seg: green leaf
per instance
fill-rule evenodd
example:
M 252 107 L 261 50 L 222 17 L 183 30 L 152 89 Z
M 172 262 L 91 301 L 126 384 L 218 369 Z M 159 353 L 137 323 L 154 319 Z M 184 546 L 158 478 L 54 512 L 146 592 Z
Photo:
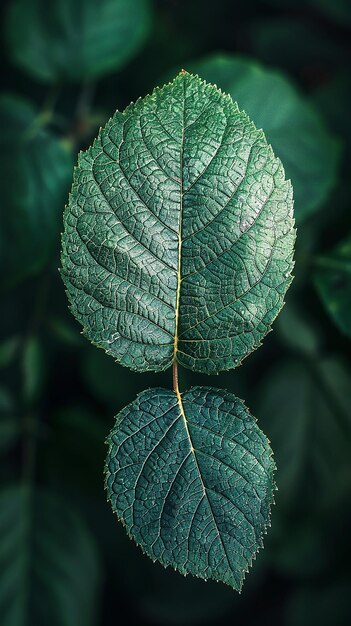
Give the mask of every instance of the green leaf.
M 150 29 L 151 15 L 149 0 L 101 0 L 81 0 L 77 2 L 70 0 L 51 0 L 49 11 L 46 0 L 14 0 L 10 5 L 7 22 L 7 36 L 9 51 L 15 63 L 29 74 L 42 81 L 53 82 L 60 80 L 71 80 L 76 81 L 95 78 L 120 68 L 132 58 L 142 45 Z
M 280 362 L 267 373 L 260 386 L 258 404 L 260 423 L 266 432 L 276 452 L 278 470 L 277 481 L 279 492 L 277 499 L 277 505 L 286 511 L 296 513 L 300 506 L 305 514 L 307 509 L 320 510 L 332 500 L 337 499 L 338 487 L 342 487 L 343 483 L 342 477 L 346 472 L 349 479 L 349 462 L 351 442 L 351 420 L 349 414 L 351 395 L 351 377 L 350 372 L 343 362 L 333 358 L 315 361 L 292 360 Z
M 294 85 L 283 74 L 260 65 L 252 59 L 229 55 L 215 54 L 204 59 L 186 64 L 190 71 L 199 74 L 206 80 L 215 83 L 238 102 L 239 107 L 247 113 L 258 128 L 263 129 L 276 154 L 283 162 L 286 174 L 293 184 L 295 200 L 295 213 L 297 221 L 301 221 L 320 208 L 334 186 L 336 179 L 339 152 L 337 143 L 327 130 L 323 120 L 311 103 L 298 92 Z
M 57 626 L 92 626 L 94 622 L 99 582 L 99 564 L 94 544 L 82 521 L 71 509 L 71 505 L 44 491 L 35 491 L 20 485 L 3 489 L 0 493 L 0 522 L 3 542 L 0 557 L 0 622 L 6 626 L 46 626 L 51 623 Z
M 122 113 L 116 112 L 87 152 L 81 153 L 65 218 L 62 261 L 63 275 L 73 313 L 82 324 L 87 337 L 117 359 L 122 364 L 139 371 L 167 369 L 175 358 L 184 366 L 203 373 L 213 373 L 236 366 L 259 345 L 282 306 L 285 293 L 291 281 L 292 259 L 295 236 L 292 213 L 292 190 L 279 159 L 275 158 L 263 135 L 230 98 L 198 78 L 182 72 L 169 84 L 131 105 Z
M 262 544 L 262 536 L 268 526 L 274 488 L 273 473 L 275 468 L 268 441 L 241 400 L 222 390 L 203 387 L 195 387 L 181 395 L 166 389 L 146 390 L 117 416 L 116 423 L 108 439 L 109 447 L 106 465 L 106 487 L 113 509 L 126 527 L 128 532 L 150 557 L 158 560 L 165 566 L 171 565 L 184 574 L 190 573 L 201 578 L 220 580 L 236 589 L 241 590 L 244 575 Z
M 71 154 L 48 129 L 40 125 L 38 113 L 31 104 L 14 96 L 4 95 L 0 97 L 0 122 L 2 130 L 0 141 L 0 166 L 2 174 L 0 181 L 0 193 L 3 205 L 6 209 L 1 212 L 0 223 L 0 283 L 5 286 L 41 270 L 59 248 L 59 238 L 62 210 L 66 199 L 73 166 Z
M 339 329 L 347 335 L 351 336 L 351 239 L 351 235 L 340 243 L 328 254 L 317 258 L 316 262 L 317 268 L 314 277 L 314 281 L 318 292 L 327 311 Z

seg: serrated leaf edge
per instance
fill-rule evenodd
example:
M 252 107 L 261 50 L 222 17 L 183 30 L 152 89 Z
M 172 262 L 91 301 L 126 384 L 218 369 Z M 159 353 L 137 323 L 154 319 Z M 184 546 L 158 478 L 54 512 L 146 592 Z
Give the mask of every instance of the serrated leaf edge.
M 245 111 L 239 109 L 237 102 L 233 101 L 231 95 L 225 92 L 214 83 L 210 83 L 203 79 L 197 74 L 189 73 L 183 68 L 173 80 L 155 88 L 145 96 L 140 96 L 135 102 L 133 101 L 121 112 L 117 109 L 104 126 L 100 126 L 97 136 L 87 150 L 79 150 L 78 159 L 73 171 L 73 182 L 67 203 L 64 210 L 63 223 L 65 227 L 71 199 L 73 195 L 72 191 L 75 187 L 76 175 L 78 171 L 81 158 L 92 150 L 101 137 L 101 133 L 112 123 L 116 115 L 124 116 L 131 111 L 135 111 L 140 104 L 146 100 L 153 98 L 155 94 L 159 93 L 185 77 L 195 78 L 201 85 L 215 93 L 220 92 L 236 109 L 237 113 L 247 121 L 260 137 L 265 141 L 274 155 L 273 147 L 267 140 L 265 133 L 262 129 L 257 129 L 254 123 Z M 181 265 L 181 214 L 180 217 L 179 246 L 177 276 L 177 287 L 175 315 L 176 319 L 176 330 L 174 340 L 173 360 L 163 366 L 154 367 L 135 367 L 130 364 L 126 365 L 114 358 L 115 362 L 122 366 L 137 372 L 160 372 L 169 369 L 176 358 L 178 339 L 177 333 L 179 316 L 180 287 L 181 279 L 180 271 Z M 284 300 L 272 320 L 262 340 L 240 360 L 229 367 L 224 367 L 215 372 L 211 372 L 211 375 L 217 375 L 221 372 L 228 371 L 240 366 L 250 354 L 263 345 L 263 340 L 272 330 L 273 323 L 285 304 Z M 61 267 L 59 271 L 65 284 L 65 291 L 69 304 L 69 309 L 76 320 L 82 326 L 81 322 L 76 314 L 70 301 L 69 290 L 67 286 L 64 270 L 64 253 L 63 244 L 64 230 L 61 234 Z M 89 330 L 83 325 L 82 334 L 95 346 L 110 356 L 114 356 L 111 351 L 93 340 L 88 336 Z M 291 230 L 294 236 L 293 240 L 295 244 L 297 234 L 293 212 L 293 199 L 292 201 L 292 216 L 290 224 Z M 291 268 L 285 279 L 291 278 L 286 290 L 287 291 L 294 277 L 292 273 L 295 264 L 292 260 Z M 280 159 L 273 155 L 282 168 L 282 173 L 285 177 L 284 166 Z M 193 371 L 193 368 L 179 361 L 182 366 Z M 285 182 L 292 188 L 291 180 L 286 178 Z
M 267 448 L 268 456 L 272 460 L 271 477 L 272 487 L 271 494 L 268 500 L 268 517 L 261 533 L 257 548 L 251 557 L 246 568 L 241 573 L 240 583 L 238 587 L 233 586 L 220 579 L 208 578 L 186 571 L 176 565 L 162 562 L 161 560 L 155 558 L 141 543 L 137 541 L 133 535 L 128 529 L 124 520 L 114 508 L 111 499 L 108 494 L 107 482 L 110 475 L 108 467 L 108 460 L 111 449 L 111 436 L 112 430 L 117 430 L 124 417 L 120 417 L 123 412 L 128 410 L 134 404 L 136 399 L 151 391 L 155 392 L 160 391 L 171 391 L 168 389 L 160 387 L 154 388 L 150 387 L 138 393 L 135 399 L 123 408 L 116 417 L 115 423 L 105 441 L 105 443 L 108 447 L 103 473 L 104 479 L 104 488 L 107 500 L 111 505 L 112 511 L 125 529 L 129 539 L 139 547 L 145 555 L 151 559 L 153 563 L 159 563 L 162 567 L 166 568 L 170 567 L 184 576 L 191 575 L 206 582 L 209 580 L 213 580 L 218 583 L 223 583 L 241 594 L 244 582 L 259 552 L 264 547 L 263 538 L 268 532 L 268 530 L 271 526 L 271 509 L 275 502 L 274 492 L 278 490 L 274 477 L 277 468 L 270 440 L 260 428 L 267 442 Z M 248 408 L 245 401 L 226 389 L 220 388 L 218 391 L 227 393 L 231 396 L 240 401 L 253 420 L 258 426 L 258 421 Z M 193 453 L 193 448 L 181 399 L 181 396 L 186 392 L 179 393 L 180 401 L 176 391 L 172 392 L 177 396 L 178 405 L 182 413 L 188 435 L 190 447 Z M 215 387 L 197 385 L 190 388 L 186 393 L 198 389 L 202 391 L 217 391 Z M 199 470 L 200 477 L 202 482 L 201 474 Z

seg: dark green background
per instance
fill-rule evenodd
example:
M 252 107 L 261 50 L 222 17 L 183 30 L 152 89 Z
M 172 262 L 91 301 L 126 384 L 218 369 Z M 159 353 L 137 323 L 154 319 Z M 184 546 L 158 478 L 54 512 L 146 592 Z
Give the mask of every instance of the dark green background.
M 346 0 L 247 0 L 124 2 L 123 15 L 118 13 L 118 0 L 11 0 L 3 2 L 4 34 L 1 50 L 0 237 L 1 324 L 0 332 L 0 626 L 102 626 L 115 624 L 176 625 L 212 625 L 347 626 L 351 621 L 351 422 L 350 413 L 351 387 L 350 358 L 351 312 L 350 111 L 351 3 Z M 243 398 L 272 442 L 278 467 L 276 504 L 266 542 L 245 582 L 241 596 L 222 585 L 184 577 L 151 562 L 127 537 L 107 505 L 103 488 L 104 441 L 119 410 L 146 387 L 171 385 L 171 373 L 141 375 L 127 371 L 85 340 L 69 312 L 58 270 L 62 215 L 78 150 L 86 148 L 110 115 L 184 68 L 199 72 L 231 93 L 264 130 L 284 163 L 294 185 L 298 233 L 294 282 L 288 293 L 286 305 L 264 343 L 239 369 L 209 378 L 183 371 L 179 375 L 182 390 L 194 383 L 223 387 Z

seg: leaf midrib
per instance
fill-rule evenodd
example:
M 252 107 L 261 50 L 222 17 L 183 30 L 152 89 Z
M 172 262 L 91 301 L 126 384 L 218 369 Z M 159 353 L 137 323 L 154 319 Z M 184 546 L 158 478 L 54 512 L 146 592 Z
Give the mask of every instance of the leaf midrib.
M 201 483 L 203 491 L 203 495 L 206 499 L 213 521 L 219 539 L 230 570 L 233 571 L 231 567 L 228 553 L 222 538 L 221 533 L 218 527 L 210 499 L 208 495 L 206 486 L 205 486 L 199 464 L 197 459 L 195 450 L 189 428 L 180 392 L 178 386 L 175 391 L 181 416 L 183 420 L 190 448 L 190 453 L 192 454 L 198 473 Z
M 178 239 L 178 255 L 177 278 L 176 306 L 175 309 L 175 331 L 174 340 L 173 363 L 176 363 L 177 359 L 178 344 L 179 322 L 180 296 L 181 284 L 182 280 L 181 275 L 182 251 L 182 224 L 183 202 L 184 187 L 183 178 L 184 143 L 185 129 L 185 82 L 182 80 L 183 88 L 183 105 L 182 128 L 182 133 L 180 151 L 180 205 L 179 216 Z M 176 393 L 180 393 L 178 389 Z

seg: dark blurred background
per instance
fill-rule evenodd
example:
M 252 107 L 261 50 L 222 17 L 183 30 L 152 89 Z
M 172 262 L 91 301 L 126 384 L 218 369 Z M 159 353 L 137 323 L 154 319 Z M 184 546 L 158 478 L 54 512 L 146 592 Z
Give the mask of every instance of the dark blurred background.
M 117 624 L 169 625 L 322 626 L 348 626 L 351 622 L 351 420 L 350 416 L 351 248 L 350 176 L 351 170 L 351 85 L 350 68 L 351 2 L 347 0 L 38 0 L 2 0 L 3 40 L 1 45 L 0 240 L 1 323 L 0 336 L 0 626 L 107 626 Z M 135 374 L 121 367 L 82 337 L 79 326 L 70 315 L 58 270 L 62 216 L 78 151 L 86 148 L 109 116 L 184 68 L 196 72 L 232 95 L 258 126 L 262 126 L 293 183 L 298 231 L 295 278 L 287 297 L 287 303 L 262 347 L 237 369 L 212 378 L 181 371 L 181 389 L 196 383 L 226 388 L 244 399 L 271 440 L 278 467 L 276 504 L 266 542 L 246 580 L 241 596 L 223 585 L 182 576 L 151 562 L 128 538 L 107 505 L 103 486 L 104 442 L 117 412 L 147 386 L 171 386 L 171 374 Z

